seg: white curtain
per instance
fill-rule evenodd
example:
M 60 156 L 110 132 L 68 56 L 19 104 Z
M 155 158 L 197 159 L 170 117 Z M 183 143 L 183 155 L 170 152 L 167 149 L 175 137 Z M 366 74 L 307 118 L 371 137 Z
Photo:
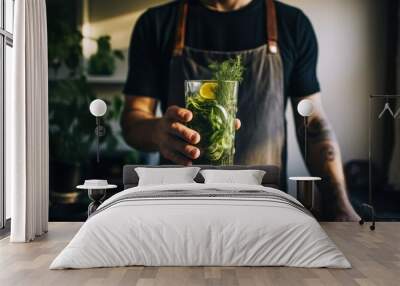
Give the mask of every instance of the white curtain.
M 45 0 L 19 0 L 15 2 L 14 47 L 13 95 L 5 100 L 7 106 L 6 117 L 6 157 L 8 169 L 6 175 L 6 186 L 11 188 L 11 199 L 12 203 L 11 218 L 11 233 L 10 242 L 27 242 L 47 232 L 48 227 L 48 101 L 47 36 L 47 30 Z

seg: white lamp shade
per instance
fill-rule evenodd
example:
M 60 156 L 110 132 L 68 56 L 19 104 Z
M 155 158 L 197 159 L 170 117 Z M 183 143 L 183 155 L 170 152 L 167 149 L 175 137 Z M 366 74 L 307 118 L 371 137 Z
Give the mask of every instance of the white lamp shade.
M 314 109 L 314 107 L 312 101 L 308 99 L 304 99 L 300 101 L 297 107 L 297 109 L 298 113 L 304 117 L 308 117 L 309 116 L 313 113 Z
M 90 106 L 89 108 L 92 115 L 96 117 L 100 117 L 104 115 L 105 114 L 107 110 L 107 106 L 105 102 L 104 101 L 100 99 L 95 99 L 97 100 L 93 100 L 90 104 Z

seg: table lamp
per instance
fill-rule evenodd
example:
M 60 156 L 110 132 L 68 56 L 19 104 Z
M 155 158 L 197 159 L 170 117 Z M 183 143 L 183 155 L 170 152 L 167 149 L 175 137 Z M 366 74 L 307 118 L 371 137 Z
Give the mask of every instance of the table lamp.
M 297 182 L 297 197 L 301 203 L 305 206 L 311 211 L 314 207 L 314 182 L 322 179 L 318 177 L 292 177 L 291 179 Z M 314 111 L 314 106 L 312 101 L 308 99 L 303 99 L 298 103 L 297 108 L 298 113 L 304 118 L 304 152 L 305 164 L 307 165 L 307 138 L 308 132 L 307 134 L 308 124 L 308 118 Z
M 105 130 L 104 126 L 102 126 L 100 121 L 101 117 L 105 114 L 107 110 L 107 106 L 105 102 L 104 101 L 100 99 L 96 99 L 91 102 L 89 108 L 91 114 L 96 117 L 96 126 L 95 130 L 97 147 L 97 163 L 101 162 L 100 161 L 99 148 L 100 142 L 100 137 L 104 136 L 105 134 Z
M 297 108 L 298 113 L 304 118 L 304 155 L 305 161 L 307 164 L 307 138 L 308 118 L 314 111 L 314 106 L 311 100 L 307 99 L 303 99 L 298 103 Z

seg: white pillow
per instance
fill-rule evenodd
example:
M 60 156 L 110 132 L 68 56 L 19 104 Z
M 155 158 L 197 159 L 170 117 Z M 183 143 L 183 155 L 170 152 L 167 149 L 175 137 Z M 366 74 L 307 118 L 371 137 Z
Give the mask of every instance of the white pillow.
M 139 178 L 138 186 L 155 185 L 174 184 L 195 183 L 194 179 L 198 173 L 200 169 L 199 167 L 188 167 L 166 168 L 154 168 L 138 167 L 134 169 L 137 173 Z
M 242 184 L 257 185 L 261 185 L 264 176 L 266 172 L 261 170 L 219 170 L 207 169 L 200 172 L 204 178 L 206 183 L 231 183 Z

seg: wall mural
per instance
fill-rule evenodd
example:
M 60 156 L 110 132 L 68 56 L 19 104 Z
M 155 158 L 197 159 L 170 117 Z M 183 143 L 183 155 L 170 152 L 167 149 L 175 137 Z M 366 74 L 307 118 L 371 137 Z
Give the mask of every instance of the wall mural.
M 112 31 L 106 31 L 91 35 L 87 24 L 81 16 L 85 7 L 74 1 L 47 1 L 48 18 L 49 66 L 49 121 L 50 149 L 50 220 L 85 220 L 89 199 L 84 190 L 79 191 L 75 187 L 85 179 L 103 177 L 108 179 L 110 183 L 115 183 L 121 186 L 121 165 L 126 164 L 143 162 L 138 152 L 126 145 L 123 139 L 119 125 L 120 116 L 123 108 L 124 100 L 121 91 L 125 77 L 119 70 L 126 70 L 127 50 L 112 48 L 111 35 Z M 89 111 L 89 104 L 97 98 L 102 98 L 107 104 L 107 112 L 102 120 L 106 136 L 101 136 L 100 147 L 102 155 L 101 165 L 96 162 L 96 136 L 95 131 L 96 119 Z M 132 29 L 133 21 L 126 28 L 127 32 Z M 95 51 L 91 50 L 92 46 L 96 47 Z
M 296 128 L 296 134 L 301 152 L 311 174 L 322 179 L 318 183 L 317 205 L 313 211 L 320 220 L 358 220 L 361 204 L 368 201 L 368 178 L 369 166 L 367 158 L 355 158 L 344 164 L 341 160 L 339 145 L 328 121 L 320 110 L 320 101 L 312 98 L 304 102 L 300 90 L 292 91 L 296 84 L 287 78 L 297 77 L 286 70 L 295 70 L 294 64 L 278 52 L 278 46 L 275 39 L 276 27 L 267 24 L 267 43 L 262 43 L 255 48 L 243 47 L 214 52 L 207 46 L 191 48 L 187 42 L 199 45 L 199 40 L 180 32 L 196 28 L 186 13 L 177 13 L 180 25 L 165 25 L 165 30 L 148 33 L 145 22 L 152 18 L 139 18 L 147 8 L 169 1 L 118 1 L 118 6 L 106 0 L 64 1 L 48 0 L 49 101 L 50 167 L 50 221 L 81 221 L 86 219 L 89 200 L 86 191 L 75 189 L 86 179 L 107 179 L 109 184 L 116 184 L 118 189 L 107 192 L 108 196 L 122 190 L 122 167 L 126 164 L 154 165 L 158 164 L 275 165 L 281 167 L 282 188 L 287 190 L 286 120 L 285 111 L 288 103 L 292 102 Z M 152 52 L 149 42 L 164 34 L 169 35 L 164 44 L 171 47 L 171 56 L 166 64 L 158 58 L 164 51 L 143 65 L 145 54 Z M 399 184 L 395 166 L 400 160 L 393 159 L 386 164 L 388 172 L 386 179 L 397 193 Z M 89 110 L 89 105 L 97 98 L 107 103 L 107 112 L 97 119 Z M 164 122 L 137 124 L 137 116 L 144 119 L 152 113 L 165 117 Z M 392 154 L 398 155 L 398 124 L 395 123 L 390 138 L 395 141 Z M 317 78 L 308 87 L 311 94 L 320 91 Z M 391 219 L 400 219 L 400 208 L 395 206 L 390 214 Z M 305 24 L 310 33 L 308 41 L 316 41 L 312 26 Z M 140 94 L 146 98 L 139 99 L 124 95 Z M 150 89 L 146 85 L 149 77 L 154 81 Z M 252 5 L 263 5 L 264 1 L 253 1 Z M 189 110 L 191 115 L 185 113 L 175 105 Z M 160 141 L 155 148 L 154 138 Z M 202 13 L 199 7 L 194 13 Z M 382 151 L 385 146 L 375 147 Z

